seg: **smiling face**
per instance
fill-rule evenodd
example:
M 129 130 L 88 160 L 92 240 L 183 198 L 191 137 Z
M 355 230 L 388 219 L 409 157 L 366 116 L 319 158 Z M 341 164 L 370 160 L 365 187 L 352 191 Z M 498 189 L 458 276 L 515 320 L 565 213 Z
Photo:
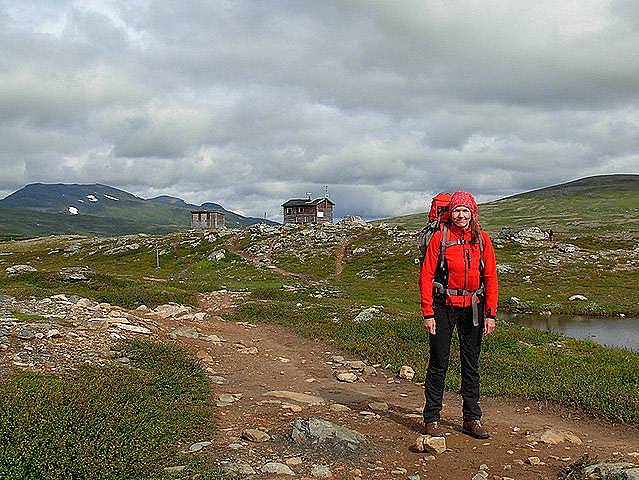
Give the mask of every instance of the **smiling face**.
M 470 209 L 465 206 L 457 206 L 451 213 L 451 217 L 452 221 L 456 226 L 460 228 L 464 228 L 468 227 L 471 217 L 471 213 Z

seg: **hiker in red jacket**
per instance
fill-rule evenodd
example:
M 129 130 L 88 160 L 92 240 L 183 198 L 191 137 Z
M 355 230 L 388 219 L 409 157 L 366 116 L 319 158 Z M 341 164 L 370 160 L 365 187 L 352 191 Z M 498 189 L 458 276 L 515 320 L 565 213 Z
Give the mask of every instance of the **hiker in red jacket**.
M 451 197 L 449 208 L 451 220 L 443 229 L 436 232 L 429 243 L 421 270 L 419 281 L 424 328 L 429 332 L 430 357 L 424 388 L 425 394 L 424 420 L 426 435 L 443 436 L 439 424 L 446 372 L 448 367 L 452 332 L 456 326 L 459 339 L 462 382 L 461 393 L 463 400 L 463 421 L 462 432 L 477 438 L 488 438 L 489 434 L 479 422 L 482 414 L 479 404 L 479 359 L 482 336 L 491 334 L 494 330 L 498 295 L 498 288 L 495 255 L 489 235 L 482 231 L 477 220 L 478 208 L 473 196 L 467 192 L 455 192 Z

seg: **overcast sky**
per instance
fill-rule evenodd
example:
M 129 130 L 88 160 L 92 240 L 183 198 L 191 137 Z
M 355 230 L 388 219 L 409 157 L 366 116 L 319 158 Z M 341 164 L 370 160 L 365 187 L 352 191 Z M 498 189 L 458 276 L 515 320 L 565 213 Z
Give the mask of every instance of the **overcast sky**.
M 239 213 L 281 220 L 280 204 L 289 198 L 322 195 L 326 184 L 339 216 L 349 213 L 375 218 L 423 211 L 432 192 L 468 189 L 482 201 L 595 174 L 639 173 L 639 2 L 632 0 L 371 0 L 212 1 L 0 0 L 0 198 L 31 182 L 108 184 L 146 198 L 167 193 L 197 204 L 211 200 Z

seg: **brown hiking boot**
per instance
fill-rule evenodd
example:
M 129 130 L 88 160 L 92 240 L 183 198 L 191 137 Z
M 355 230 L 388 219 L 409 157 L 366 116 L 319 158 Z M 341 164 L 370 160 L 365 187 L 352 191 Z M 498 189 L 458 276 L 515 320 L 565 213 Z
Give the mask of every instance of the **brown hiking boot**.
M 425 435 L 427 435 L 435 437 L 443 437 L 444 435 L 443 431 L 439 428 L 439 423 L 438 421 L 435 421 L 431 422 L 427 422 L 425 425 Z
M 479 420 L 464 420 L 462 427 L 462 433 L 466 434 L 478 439 L 486 439 L 490 436 L 488 432 L 481 424 Z

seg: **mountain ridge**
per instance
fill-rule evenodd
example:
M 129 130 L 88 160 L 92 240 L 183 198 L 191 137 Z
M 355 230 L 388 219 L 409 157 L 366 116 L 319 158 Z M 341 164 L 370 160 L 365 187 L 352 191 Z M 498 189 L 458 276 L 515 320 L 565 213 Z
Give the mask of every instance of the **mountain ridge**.
M 75 233 L 105 235 L 111 235 L 135 233 L 164 233 L 190 228 L 190 210 L 207 208 L 222 211 L 225 215 L 225 224 L 229 227 L 241 227 L 259 223 L 275 224 L 275 222 L 253 217 L 247 217 L 228 210 L 213 202 L 207 202 L 199 206 L 189 204 L 181 199 L 167 195 L 146 199 L 117 188 L 101 184 L 48 184 L 39 182 L 27 185 L 0 200 L 0 209 L 2 213 L 0 221 L 0 236 L 39 236 L 60 233 Z

